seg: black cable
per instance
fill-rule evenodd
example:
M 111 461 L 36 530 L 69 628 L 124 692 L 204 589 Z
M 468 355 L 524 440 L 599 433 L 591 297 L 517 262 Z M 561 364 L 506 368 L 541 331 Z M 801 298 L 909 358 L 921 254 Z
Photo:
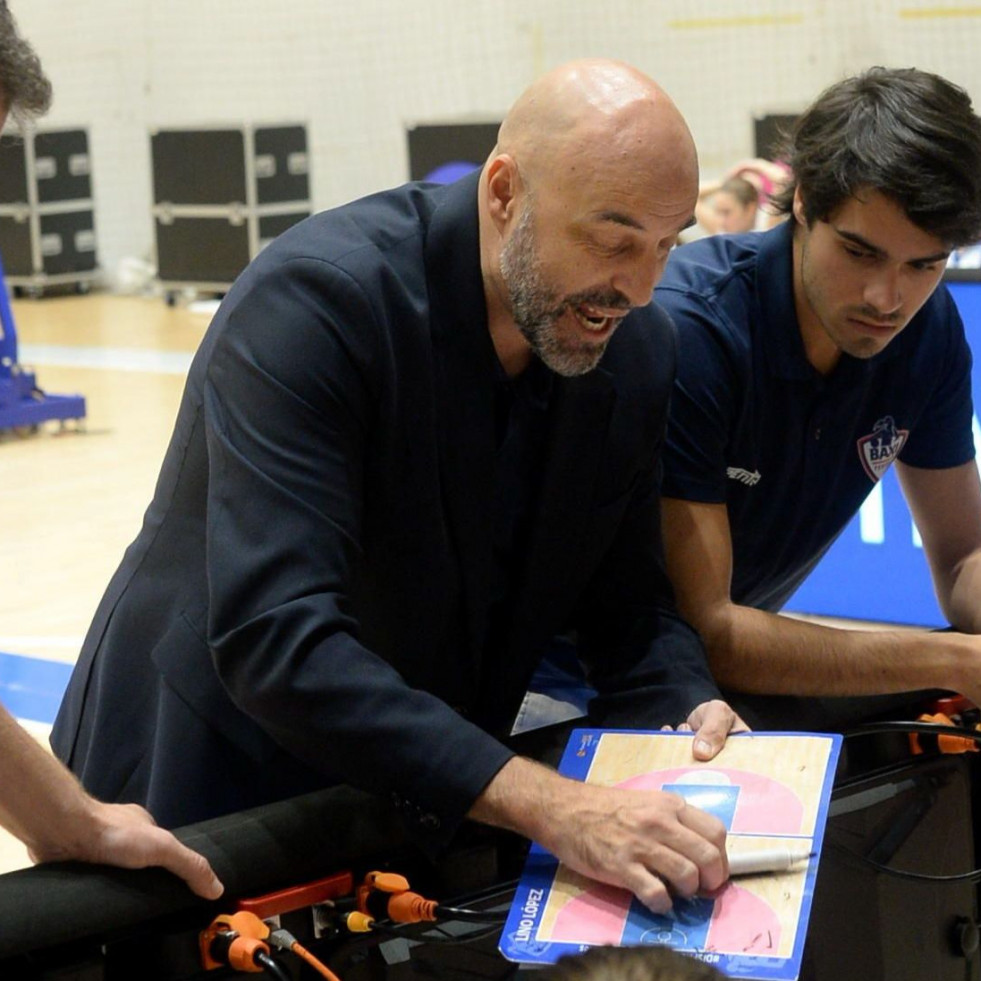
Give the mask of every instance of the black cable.
M 862 724 L 844 733 L 842 738 L 849 739 L 857 736 L 878 734 L 890 732 L 908 733 L 923 733 L 937 735 L 952 735 L 972 740 L 981 747 L 981 732 L 953 725 L 945 725 L 937 723 L 912 721 L 883 721 L 879 722 Z
M 266 972 L 278 981 L 292 981 L 289 973 L 283 966 L 269 955 L 259 950 L 255 955 L 254 959 L 257 964 L 263 967 Z
M 390 921 L 373 921 L 368 933 L 390 937 L 409 938 L 420 942 L 444 945 L 462 944 L 481 940 L 500 931 L 505 920 L 504 919 L 488 925 L 486 929 L 456 935 L 447 933 L 444 924 L 423 921 L 409 924 L 395 924 Z M 349 934 L 347 939 L 352 939 L 365 934 Z
M 882 864 L 864 854 L 855 852 L 843 845 L 833 841 L 828 841 L 827 845 L 836 851 L 843 853 L 876 870 L 894 877 L 909 880 L 942 883 L 975 882 L 981 882 L 981 868 L 976 868 L 969 872 L 947 875 L 938 875 L 909 871 Z
M 439 918 L 486 923 L 504 923 L 507 918 L 507 911 L 495 912 L 441 905 L 437 905 L 435 912 Z
M 462 934 L 449 934 L 438 924 L 429 924 L 430 930 L 421 935 L 421 939 L 425 942 L 445 946 L 462 945 L 478 942 L 500 933 L 503 923 L 498 923 L 483 930 Z
M 395 924 L 391 921 L 383 921 L 373 920 L 367 933 L 375 933 L 395 937 L 405 937 L 408 927 L 417 926 L 417 924 Z M 350 933 L 348 937 L 355 938 L 366 935 L 361 933 Z
M 949 735 L 969 739 L 981 747 L 981 732 L 952 725 L 946 725 L 930 722 L 908 721 L 882 721 L 863 724 L 844 733 L 843 738 L 848 739 L 860 736 L 895 732 L 904 734 L 919 733 L 934 735 Z M 828 844 L 833 848 L 882 873 L 906 880 L 946 883 L 981 882 L 981 868 L 976 868 L 968 872 L 949 875 L 937 875 L 908 871 L 883 864 L 868 856 L 852 850 L 829 839 Z

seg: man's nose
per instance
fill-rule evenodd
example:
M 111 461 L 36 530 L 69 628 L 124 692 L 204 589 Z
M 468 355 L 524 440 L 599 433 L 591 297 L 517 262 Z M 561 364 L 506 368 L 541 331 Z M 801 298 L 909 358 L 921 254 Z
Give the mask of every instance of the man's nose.
M 895 271 L 889 270 L 883 272 L 867 283 L 864 292 L 863 299 L 865 303 L 876 310 L 879 314 L 888 315 L 898 311 L 902 303 L 902 294 L 899 276 Z
M 667 256 L 659 255 L 652 259 L 648 258 L 642 262 L 637 262 L 617 274 L 611 284 L 614 289 L 625 295 L 633 307 L 644 306 L 651 301 L 654 289 L 663 274 Z

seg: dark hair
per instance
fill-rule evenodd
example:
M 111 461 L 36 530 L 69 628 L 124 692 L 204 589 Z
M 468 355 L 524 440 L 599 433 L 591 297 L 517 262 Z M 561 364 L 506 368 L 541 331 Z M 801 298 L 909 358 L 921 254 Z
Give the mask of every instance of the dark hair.
M 969 94 L 942 77 L 915 69 L 889 69 L 877 67 L 827 88 L 795 123 L 780 158 L 788 162 L 793 174 L 790 183 L 774 196 L 773 205 L 779 213 L 790 214 L 796 185 L 800 187 L 806 222 L 825 220 L 847 198 L 864 188 L 877 190 L 900 205 L 911 222 L 953 248 L 981 240 L 981 121 L 973 110 Z
M 540 974 L 542 981 L 724 981 L 723 975 L 713 967 L 690 956 L 660 946 L 614 947 L 601 946 L 592 948 L 581 954 L 563 956 L 557 963 Z
M 18 34 L 16 24 L 6 2 L 0 0 L 0 104 L 19 121 L 23 122 L 46 112 L 50 106 L 52 93 L 50 81 L 45 75 L 37 55 L 29 42 Z

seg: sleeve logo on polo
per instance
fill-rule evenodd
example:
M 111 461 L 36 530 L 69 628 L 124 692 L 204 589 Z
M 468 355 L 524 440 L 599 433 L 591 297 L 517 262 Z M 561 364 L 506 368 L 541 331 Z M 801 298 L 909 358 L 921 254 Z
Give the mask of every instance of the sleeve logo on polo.
M 909 435 L 909 430 L 898 429 L 892 416 L 885 416 L 875 422 L 872 433 L 857 440 L 857 448 L 862 465 L 872 482 L 878 482 L 884 473 L 899 455 Z
M 737 467 L 728 467 L 726 471 L 727 478 L 738 481 L 748 486 L 753 486 L 758 483 L 761 478 L 761 474 L 758 470 L 750 471 Z

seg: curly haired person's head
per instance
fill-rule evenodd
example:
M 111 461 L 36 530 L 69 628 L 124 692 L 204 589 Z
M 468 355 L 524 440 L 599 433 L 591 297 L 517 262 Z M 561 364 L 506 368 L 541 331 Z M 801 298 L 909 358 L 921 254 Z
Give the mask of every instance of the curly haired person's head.
M 52 87 L 42 68 L 39 58 L 30 43 L 19 34 L 16 23 L 6 2 L 0 0 L 0 111 L 22 122 L 30 120 L 45 113 L 51 107 Z

